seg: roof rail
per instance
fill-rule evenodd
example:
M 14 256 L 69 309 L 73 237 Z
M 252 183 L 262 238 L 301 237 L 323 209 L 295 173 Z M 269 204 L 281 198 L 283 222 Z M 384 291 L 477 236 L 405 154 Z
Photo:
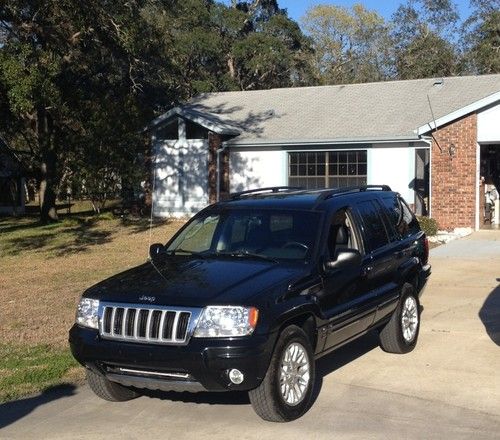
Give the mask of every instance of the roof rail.
M 390 186 L 386 185 L 366 185 L 362 186 L 357 186 L 338 188 L 327 190 L 321 192 L 316 200 L 315 207 L 321 202 L 330 198 L 337 195 L 341 195 L 349 193 L 362 192 L 374 190 L 383 191 L 391 191 Z
M 299 191 L 305 189 L 301 187 L 285 186 L 277 186 L 275 187 L 270 187 L 247 190 L 235 193 L 230 194 L 230 200 L 237 200 L 244 196 L 255 194 L 270 192 L 271 193 L 276 193 L 290 191 Z

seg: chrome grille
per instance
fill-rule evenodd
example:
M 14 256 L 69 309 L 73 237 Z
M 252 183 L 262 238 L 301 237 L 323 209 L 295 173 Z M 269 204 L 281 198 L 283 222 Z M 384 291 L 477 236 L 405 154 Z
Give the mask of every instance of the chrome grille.
M 101 303 L 99 314 L 100 334 L 104 339 L 118 339 L 132 342 L 182 345 L 187 343 L 202 309 L 173 308 L 160 306 L 148 306 L 132 304 L 119 304 Z

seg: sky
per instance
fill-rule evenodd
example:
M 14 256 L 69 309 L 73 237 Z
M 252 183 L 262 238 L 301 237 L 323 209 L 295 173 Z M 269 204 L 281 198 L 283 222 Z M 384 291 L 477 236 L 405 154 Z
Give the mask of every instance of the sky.
M 375 10 L 388 20 L 398 7 L 405 0 L 338 0 L 334 1 L 324 0 L 278 0 L 279 6 L 282 8 L 286 8 L 290 17 L 297 21 L 300 21 L 300 19 L 308 8 L 317 4 L 329 4 L 350 7 L 356 3 L 361 3 L 368 9 Z M 455 0 L 454 2 L 458 7 L 459 13 L 462 20 L 469 15 L 469 0 Z

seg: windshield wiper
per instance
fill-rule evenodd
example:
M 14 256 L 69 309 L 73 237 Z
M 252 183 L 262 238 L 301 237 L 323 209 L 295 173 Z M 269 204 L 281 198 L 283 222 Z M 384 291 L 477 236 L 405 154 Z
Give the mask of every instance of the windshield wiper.
M 205 255 L 202 253 L 194 251 L 182 249 L 183 248 L 179 248 L 165 252 L 170 255 L 184 254 L 198 257 L 203 259 L 204 257 L 205 259 Z
M 253 253 L 246 251 L 237 251 L 233 252 L 217 252 L 217 255 L 228 256 L 238 258 L 247 258 L 260 259 L 265 261 L 269 261 L 275 263 L 279 263 L 279 261 L 273 258 L 261 254 Z

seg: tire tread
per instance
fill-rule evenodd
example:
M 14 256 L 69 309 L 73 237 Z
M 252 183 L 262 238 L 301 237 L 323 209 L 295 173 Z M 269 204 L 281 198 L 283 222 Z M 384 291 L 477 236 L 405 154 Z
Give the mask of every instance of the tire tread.
M 106 377 L 87 369 L 86 375 L 89 386 L 94 393 L 99 397 L 105 400 L 115 402 L 127 401 L 136 398 L 140 394 L 119 384 L 111 382 Z

